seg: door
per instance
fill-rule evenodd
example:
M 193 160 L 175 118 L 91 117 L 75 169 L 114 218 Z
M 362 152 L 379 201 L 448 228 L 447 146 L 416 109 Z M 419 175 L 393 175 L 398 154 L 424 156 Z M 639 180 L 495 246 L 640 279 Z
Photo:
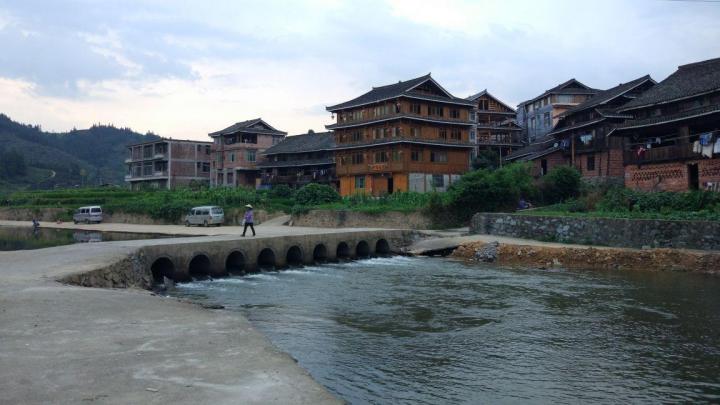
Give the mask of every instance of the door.
M 688 186 L 690 190 L 699 190 L 699 174 L 698 163 L 688 164 Z
M 394 185 L 393 178 L 391 177 L 389 177 L 387 181 L 387 184 L 388 194 L 392 194 L 394 190 Z

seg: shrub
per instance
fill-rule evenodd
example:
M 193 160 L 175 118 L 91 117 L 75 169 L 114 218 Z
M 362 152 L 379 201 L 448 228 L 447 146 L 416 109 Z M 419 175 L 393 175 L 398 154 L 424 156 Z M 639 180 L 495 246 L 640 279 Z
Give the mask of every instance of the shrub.
M 340 195 L 332 186 L 317 184 L 309 184 L 302 187 L 296 192 L 295 197 L 297 204 L 310 206 L 331 203 L 340 201 Z
M 273 198 L 292 198 L 296 192 L 292 188 L 285 184 L 281 184 L 273 187 L 268 191 L 268 197 Z
M 557 166 L 550 170 L 547 175 L 542 178 L 541 190 L 544 203 L 552 203 L 561 202 L 571 198 L 575 198 L 579 195 L 581 184 L 581 173 L 576 169 L 565 165 Z

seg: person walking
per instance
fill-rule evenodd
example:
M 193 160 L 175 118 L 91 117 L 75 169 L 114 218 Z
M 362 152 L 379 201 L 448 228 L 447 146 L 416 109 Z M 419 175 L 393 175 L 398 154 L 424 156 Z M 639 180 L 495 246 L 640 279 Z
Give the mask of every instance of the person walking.
M 244 230 L 242 236 L 244 237 L 249 226 L 252 231 L 254 237 L 256 233 L 253 226 L 254 222 L 253 208 L 249 203 L 245 206 L 247 209 L 245 213 L 243 222 L 244 224 Z

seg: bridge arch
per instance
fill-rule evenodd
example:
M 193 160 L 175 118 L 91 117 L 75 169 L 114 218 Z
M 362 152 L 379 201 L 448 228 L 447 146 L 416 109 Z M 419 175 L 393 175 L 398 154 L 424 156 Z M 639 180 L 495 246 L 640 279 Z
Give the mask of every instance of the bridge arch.
M 193 279 L 205 279 L 209 277 L 211 268 L 211 263 L 210 259 L 208 255 L 204 253 L 198 253 L 191 259 L 188 265 L 188 275 Z
M 287 251 L 286 256 L 286 264 L 289 266 L 302 266 L 303 262 L 303 251 L 299 246 L 295 245 L 290 247 Z
M 225 269 L 228 274 L 242 274 L 245 270 L 246 256 L 239 250 L 232 250 L 228 255 L 225 262 Z
M 337 244 L 336 253 L 336 257 L 339 259 L 345 259 L 350 258 L 351 252 L 350 254 L 350 249 L 349 245 L 345 242 L 341 242 Z
M 376 254 L 381 255 L 385 255 L 390 254 L 390 247 L 389 242 L 385 239 L 378 239 L 375 245 L 375 250 Z
M 364 258 L 369 257 L 371 253 L 370 248 L 370 247 L 367 241 L 362 240 L 357 243 L 356 248 L 356 256 L 359 257 Z
M 264 248 L 259 252 L 257 260 L 257 265 L 258 269 L 274 269 L 276 265 L 276 256 L 274 251 L 270 248 Z
M 313 261 L 320 263 L 327 261 L 328 257 L 327 248 L 324 244 L 320 243 L 315 246 L 315 247 L 313 251 Z
M 154 260 L 151 266 L 151 272 L 154 282 L 160 284 L 164 282 L 164 276 L 170 279 L 174 279 L 175 274 L 175 266 L 173 262 L 169 257 L 164 256 L 158 258 Z

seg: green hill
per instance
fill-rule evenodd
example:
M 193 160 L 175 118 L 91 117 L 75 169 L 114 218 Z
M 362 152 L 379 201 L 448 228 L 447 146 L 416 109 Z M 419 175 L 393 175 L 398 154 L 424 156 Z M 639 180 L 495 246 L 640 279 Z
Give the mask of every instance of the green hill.
M 6 115 L 0 113 L 0 192 L 21 189 L 45 189 L 57 187 L 72 187 L 80 185 L 124 184 L 126 145 L 155 139 L 159 136 L 150 133 L 143 135 L 126 128 L 118 128 L 111 126 L 97 125 L 85 130 L 75 130 L 65 133 L 57 133 L 43 132 L 39 126 L 24 125 L 13 121 Z

